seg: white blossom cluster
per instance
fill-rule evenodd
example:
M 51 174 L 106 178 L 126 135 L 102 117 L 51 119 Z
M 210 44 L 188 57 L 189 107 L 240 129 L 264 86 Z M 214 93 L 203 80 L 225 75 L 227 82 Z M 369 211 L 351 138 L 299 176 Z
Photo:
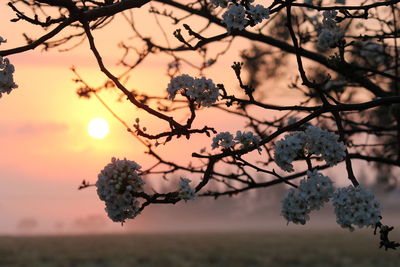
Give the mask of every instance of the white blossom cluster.
M 15 83 L 14 81 L 13 74 L 15 70 L 14 66 L 11 64 L 8 58 L 4 58 L 0 56 L 0 99 L 4 93 L 8 94 L 14 89 L 18 87 Z M 0 45 L 5 42 L 7 41 L 0 36 Z
M 237 131 L 236 134 L 236 136 L 234 140 L 238 143 L 236 144 L 240 144 L 240 149 L 248 148 L 249 147 L 258 146 L 259 142 L 262 140 L 257 136 L 256 136 L 251 132 L 245 132 Z M 260 149 L 262 148 L 258 147 L 257 148 L 259 152 L 262 150 Z
M 360 186 L 355 187 L 351 185 L 347 187 L 339 188 L 335 190 L 332 182 L 329 177 L 323 175 L 314 170 L 307 173 L 308 178 L 301 181 L 298 189 L 290 189 L 282 201 L 282 209 L 281 214 L 288 222 L 292 222 L 296 224 L 304 224 L 310 219 L 309 214 L 312 210 L 318 209 L 331 199 L 334 206 L 338 224 L 342 227 L 353 231 L 355 226 L 361 228 L 365 226 L 375 226 L 380 220 L 381 213 L 380 203 L 374 197 L 371 191 Z
M 184 74 L 176 77 L 172 78 L 168 85 L 167 90 L 170 99 L 174 99 L 178 92 L 189 97 L 194 100 L 197 104 L 201 106 L 208 107 L 215 103 L 218 99 L 219 95 L 219 89 L 215 85 L 211 79 L 201 78 L 194 78 L 186 74 Z
M 169 84 L 168 85 L 167 90 L 170 99 L 174 99 L 177 93 L 179 92 L 183 92 L 193 87 L 194 83 L 194 78 L 186 74 L 185 74 L 172 78 Z
M 313 210 L 318 210 L 333 196 L 334 190 L 333 183 L 329 177 L 323 175 L 315 170 L 307 172 L 307 178 L 302 180 L 301 181 L 298 189 L 290 189 L 282 201 L 282 208 L 281 215 L 289 222 L 304 224 L 309 220 L 309 213 Z
M 347 187 L 340 188 L 334 193 L 332 201 L 334 206 L 337 219 L 337 223 L 343 228 L 347 228 L 352 231 L 354 230 L 353 224 L 359 227 L 369 226 L 373 226 L 380 221 L 380 203 L 375 199 L 373 194 L 370 190 L 366 189 L 361 186 L 355 187 L 351 185 Z
M 344 159 L 346 147 L 343 143 L 338 141 L 338 136 L 332 132 L 320 128 L 316 126 L 308 126 L 303 133 L 303 131 L 288 134 L 275 144 L 275 163 L 283 170 L 289 172 L 294 171 L 292 163 L 298 156 L 310 155 L 312 154 L 318 156 L 328 164 L 332 166 L 338 163 Z
M 246 12 L 245 8 L 241 5 L 230 5 L 223 15 L 222 14 L 223 22 L 229 31 L 233 29 L 243 30 L 248 23 L 248 21 L 246 18 Z
M 285 197 L 282 201 L 282 209 L 281 214 L 288 222 L 292 222 L 296 224 L 305 224 L 310 218 L 309 216 L 310 210 L 305 199 L 299 193 L 299 192 L 294 189 L 289 189 Z
M 211 0 L 211 3 L 215 6 L 225 8 L 228 6 L 229 2 L 232 2 L 229 0 Z
M 336 23 L 335 18 L 337 14 L 337 11 L 333 10 L 328 10 L 323 12 L 323 17 L 322 26 L 319 32 L 318 39 L 318 43 L 317 43 L 320 48 L 325 50 L 329 48 L 334 47 L 343 36 L 343 33 Z
M 143 192 L 143 186 L 145 183 L 139 175 L 138 171 L 141 167 L 136 162 L 125 159 L 123 160 L 112 158 L 111 162 L 102 170 L 98 176 L 98 180 L 96 183 L 98 197 L 105 202 L 106 206 L 105 210 L 110 218 L 111 219 L 116 222 L 123 222 L 127 219 L 131 219 L 135 217 L 139 214 L 139 202 L 133 195 L 134 192 Z
M 260 139 L 259 137 L 254 135 L 252 132 L 238 131 L 237 130 L 235 138 L 230 132 L 222 132 L 218 134 L 213 138 L 212 149 L 216 148 L 221 147 L 225 149 L 230 148 L 236 145 L 236 144 L 240 144 L 240 149 L 243 149 L 255 146 L 258 146 Z M 262 148 L 258 147 L 257 148 L 260 153 L 261 149 Z
M 380 65 L 384 64 L 386 60 L 385 52 L 385 48 L 382 44 L 371 42 L 364 42 L 361 47 L 360 51 L 360 55 L 371 65 L 379 66 Z
M 259 4 L 255 5 L 249 4 L 255 1 L 254 0 L 248 1 L 249 5 L 246 7 L 231 0 L 211 0 L 212 4 L 217 7 L 227 8 L 227 9 L 222 16 L 223 22 L 226 26 L 228 31 L 229 32 L 234 29 L 242 30 L 248 25 L 252 22 L 255 24 L 261 23 L 264 19 L 268 19 L 270 11 L 262 5 Z
M 327 176 L 325 176 L 316 170 L 311 171 L 307 171 L 308 178 L 300 181 L 299 192 L 302 197 L 306 199 L 308 205 L 311 210 L 317 209 L 317 210 L 323 206 L 326 201 L 327 203 L 333 195 L 334 191 L 333 183 L 331 179 Z
M 250 6 L 250 10 L 247 12 L 250 16 L 254 22 L 256 24 L 261 23 L 264 19 L 268 19 L 269 17 L 269 9 L 259 4 L 254 6 L 252 5 Z
M 218 133 L 213 139 L 212 145 L 212 149 L 214 149 L 220 147 L 224 148 L 225 149 L 232 147 L 236 144 L 235 143 L 233 140 L 234 139 L 233 135 L 229 132 L 220 132 L 222 133 Z
M 207 79 L 203 77 L 201 78 L 196 78 L 194 81 L 194 86 L 187 91 L 187 95 L 194 99 L 196 103 L 202 106 L 207 107 L 211 106 L 214 103 L 218 100 L 219 92 L 219 90 L 215 85 L 211 79 Z
M 307 140 L 305 146 L 307 153 L 316 155 L 321 157 L 326 163 L 332 166 L 335 165 L 344 159 L 346 147 L 342 142 L 338 142 L 339 136 L 334 133 L 324 129 L 314 126 L 308 126 L 305 131 L 306 138 Z
M 179 193 L 179 197 L 186 201 L 189 200 L 193 200 L 196 198 L 196 194 L 195 189 L 190 186 L 189 183 L 191 183 L 191 180 L 186 178 L 181 177 L 180 180 L 180 186 Z
M 304 146 L 306 142 L 306 137 L 304 132 L 296 132 L 294 133 L 288 134 L 280 141 L 276 142 L 275 147 L 275 163 L 283 170 L 288 172 L 292 172 L 294 171 L 292 163 L 299 155 L 303 154 Z

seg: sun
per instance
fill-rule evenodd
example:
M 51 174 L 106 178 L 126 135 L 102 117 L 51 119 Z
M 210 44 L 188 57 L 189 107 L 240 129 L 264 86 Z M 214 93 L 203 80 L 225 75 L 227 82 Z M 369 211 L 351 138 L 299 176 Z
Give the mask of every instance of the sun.
M 91 120 L 88 125 L 88 134 L 93 138 L 98 139 L 102 139 L 106 137 L 109 131 L 109 126 L 105 119 L 99 118 L 95 118 Z

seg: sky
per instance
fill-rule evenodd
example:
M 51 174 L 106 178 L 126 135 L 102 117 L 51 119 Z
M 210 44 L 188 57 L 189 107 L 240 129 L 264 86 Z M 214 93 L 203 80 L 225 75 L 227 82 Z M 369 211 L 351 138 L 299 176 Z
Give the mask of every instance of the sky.
M 193 203 L 151 208 L 125 227 L 107 220 L 104 210 L 104 204 L 98 199 L 95 188 L 76 190 L 83 179 L 95 182 L 99 172 L 113 157 L 133 159 L 143 166 L 150 166 L 152 159 L 143 154 L 144 147 L 127 132 L 121 124 L 95 99 L 80 99 L 75 92 L 77 87 L 73 81 L 74 75 L 70 69 L 73 65 L 86 81 L 95 86 L 104 83 L 104 76 L 98 69 L 94 57 L 89 51 L 87 41 L 70 52 L 49 51 L 44 53 L 40 48 L 9 57 L 16 70 L 14 78 L 19 87 L 10 94 L 0 98 L 0 210 L 2 217 L 0 224 L 0 234 L 9 234 L 33 232 L 38 233 L 49 233 L 90 232 L 95 228 L 100 231 L 153 231 L 202 228 L 213 218 L 214 227 L 221 229 L 238 226 L 264 229 L 269 224 L 263 224 L 271 214 L 266 212 L 261 217 L 254 206 L 253 221 L 245 212 L 224 214 L 223 204 L 213 205 L 207 200 L 197 204 Z M 168 60 L 158 55 L 149 58 L 132 73 L 130 87 L 150 93 L 163 95 L 169 80 L 164 71 Z M 110 26 L 99 33 L 95 33 L 96 42 L 108 66 L 116 73 L 122 70 L 116 64 L 122 52 L 117 49 L 120 39 L 129 39 L 129 27 L 121 18 L 117 18 Z M 40 36 L 40 32 L 25 23 L 11 23 L 12 13 L 3 1 L 0 5 L 0 35 L 9 41 L 0 48 L 4 49 L 24 44 L 21 34 L 25 32 L 34 37 Z M 116 102 L 118 94 L 107 92 L 100 95 L 114 111 L 131 125 L 138 116 L 150 131 L 165 129 L 166 125 L 159 124 L 153 118 L 129 104 Z M 234 60 L 239 60 L 236 52 L 248 44 L 243 41 L 234 43 L 232 52 L 222 58 L 208 73 L 211 78 L 235 89 L 233 70 L 226 71 Z M 211 144 L 211 139 L 201 137 L 198 142 L 183 141 L 171 142 L 171 146 L 158 148 L 160 153 L 176 160 L 189 159 L 191 153 Z M 206 122 L 220 131 L 236 129 L 243 123 L 232 117 L 216 116 L 213 112 L 213 122 L 209 121 L 209 114 L 199 113 L 199 126 Z M 110 124 L 110 134 L 100 141 L 92 138 L 87 134 L 87 123 L 95 117 L 102 117 Z M 145 12 L 136 12 L 136 17 L 156 39 L 163 36 Z M 270 103 L 291 102 L 293 98 L 277 93 L 278 97 L 269 99 Z M 284 220 L 279 217 L 279 203 L 275 203 L 273 210 L 279 223 L 285 226 Z M 241 210 L 248 210 L 249 205 L 240 202 Z M 288 73 L 283 80 L 286 84 L 290 77 Z M 171 36 L 174 28 L 170 28 L 168 32 Z M 249 195 L 250 200 L 256 196 Z
M 77 189 L 82 180 L 96 181 L 97 175 L 113 156 L 121 158 L 142 158 L 143 147 L 129 135 L 96 99 L 89 100 L 79 99 L 75 92 L 77 85 L 71 80 L 75 77 L 70 69 L 74 65 L 85 79 L 95 85 L 103 82 L 104 78 L 97 68 L 93 57 L 88 51 L 87 43 L 69 53 L 61 53 L 54 51 L 47 53 L 36 50 L 9 57 L 16 70 L 14 78 L 19 88 L 0 99 L 0 145 L 1 149 L 0 164 L 1 185 L 0 190 L 0 209 L 3 215 L 0 229 L 0 233 L 11 233 L 15 231 L 19 221 L 33 218 L 37 220 L 40 230 L 67 227 L 77 219 L 104 213 L 103 203 L 99 201 L 94 188 L 78 191 Z M 11 14 L 6 7 L 6 3 L 0 4 L 0 14 L 7 14 L 1 18 L 1 35 L 9 41 L 3 48 L 24 44 L 20 34 L 24 32 L 36 33 L 25 24 L 10 23 Z M 104 140 L 97 140 L 90 137 L 86 130 L 88 122 L 94 117 L 101 117 L 107 120 L 110 125 L 110 133 Z M 128 121 L 133 121 L 136 110 L 129 105 L 115 104 L 116 94 L 103 94 L 105 100 L 111 100 L 109 104 Z M 147 84 L 151 87 L 159 87 L 166 81 L 149 79 L 153 64 L 149 64 L 135 73 L 141 81 L 148 80 Z M 110 42 L 108 50 L 115 51 L 116 44 Z
M 19 87 L 10 94 L 3 96 L 0 100 L 0 146 L 2 152 L 0 158 L 0 210 L 2 214 L 0 225 L 0 234 L 10 234 L 27 231 L 42 233 L 78 231 L 88 231 L 87 220 L 107 221 L 107 226 L 101 225 L 102 229 L 114 231 L 126 231 L 126 227 L 108 221 L 104 211 L 104 205 L 98 198 L 94 187 L 79 191 L 77 188 L 83 179 L 95 182 L 100 171 L 113 157 L 135 160 L 145 167 L 154 162 L 143 154 L 144 148 L 140 143 L 127 133 L 123 126 L 94 98 L 88 100 L 79 98 L 75 92 L 77 87 L 73 81 L 74 75 L 70 69 L 73 65 L 83 78 L 93 86 L 101 85 L 104 81 L 104 75 L 99 71 L 94 57 L 89 51 L 87 41 L 77 48 L 68 52 L 51 51 L 45 52 L 39 48 L 8 57 L 16 69 L 14 79 Z M 132 87 L 151 93 L 165 94 L 168 78 L 165 74 L 166 59 L 159 56 L 149 59 L 132 73 Z M 117 49 L 118 42 L 129 37 L 126 33 L 130 28 L 120 17 L 101 33 L 95 33 L 95 37 L 106 63 L 116 73 L 121 70 L 116 64 L 122 52 Z M 12 23 L 8 20 L 14 17 L 3 1 L 0 6 L 1 20 L 0 36 L 8 40 L 0 49 L 5 49 L 24 44 L 22 33 L 26 33 L 34 38 L 40 37 L 40 30 L 25 23 Z M 155 124 L 154 119 L 126 103 L 116 103 L 118 94 L 105 92 L 100 95 L 117 114 L 130 124 L 138 117 L 151 130 L 165 129 L 166 125 Z M 87 125 L 92 118 L 103 117 L 110 125 L 109 135 L 101 140 L 92 139 L 87 133 Z M 168 154 L 170 159 L 189 158 L 193 150 L 188 150 L 178 154 L 170 153 L 175 149 L 161 146 L 158 151 Z M 216 123 L 218 128 L 222 129 L 230 126 L 233 121 L 225 120 Z M 200 116 L 199 121 L 206 121 L 208 116 Z M 146 20 L 146 16 L 138 13 L 139 19 Z M 184 146 L 193 146 L 193 143 L 187 142 Z M 146 30 L 156 31 L 146 25 Z M 227 59 L 222 64 L 232 64 Z M 203 148 L 197 145 L 197 151 Z

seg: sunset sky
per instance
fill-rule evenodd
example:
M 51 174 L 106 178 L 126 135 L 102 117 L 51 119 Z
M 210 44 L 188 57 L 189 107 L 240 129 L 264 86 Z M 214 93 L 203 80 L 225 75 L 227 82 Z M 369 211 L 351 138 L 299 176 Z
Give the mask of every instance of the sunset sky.
M 9 57 L 16 69 L 15 80 L 20 87 L 9 95 L 3 95 L 0 105 L 0 145 L 2 153 L 0 164 L 1 181 L 0 192 L 0 209 L 3 215 L 0 225 L 0 233 L 15 232 L 17 222 L 25 218 L 35 218 L 42 227 L 52 231 L 55 225 L 68 227 L 75 219 L 95 214 L 104 215 L 103 204 L 99 200 L 93 187 L 79 192 L 77 188 L 82 180 L 96 181 L 97 174 L 113 157 L 137 159 L 142 157 L 143 147 L 129 135 L 96 99 L 89 100 L 79 99 L 75 92 L 77 87 L 72 80 L 74 76 L 69 68 L 75 66 L 85 79 L 95 85 L 104 81 L 103 75 L 97 70 L 93 55 L 87 52 L 87 42 L 81 47 L 67 53 L 50 52 L 42 53 L 40 49 Z M 20 35 L 24 32 L 38 37 L 25 23 L 10 23 L 11 13 L 5 2 L 0 5 L 1 21 L 1 36 L 9 41 L 0 48 L 12 47 L 24 43 Z M 111 129 L 109 134 L 105 139 L 97 140 L 90 137 L 87 133 L 87 125 L 91 119 L 99 116 L 107 120 Z M 133 121 L 136 116 L 135 109 L 127 105 L 115 104 L 116 95 L 104 95 L 106 99 L 110 99 L 109 103 L 126 121 Z M 151 67 L 151 63 L 136 72 L 139 83 L 148 80 L 147 84 L 151 89 L 165 84 L 166 78 L 148 79 Z M 108 47 L 109 55 L 115 50 L 116 44 L 111 42 Z
M 105 219 L 104 204 L 97 197 L 95 188 L 78 191 L 77 188 L 83 179 L 95 182 L 99 171 L 114 157 L 135 160 L 143 166 L 151 165 L 151 159 L 143 155 L 144 147 L 125 131 L 122 125 L 93 97 L 89 100 L 79 99 L 75 92 L 77 87 L 73 80 L 74 76 L 70 68 L 74 65 L 81 76 L 93 86 L 104 83 L 104 75 L 99 71 L 86 41 L 83 45 L 69 52 L 59 53 L 57 49 L 44 53 L 41 48 L 8 57 L 16 69 L 14 78 L 19 87 L 10 94 L 3 96 L 0 100 L 0 143 L 2 154 L 0 158 L 0 209 L 3 215 L 0 224 L 0 233 L 13 233 L 18 230 L 17 224 L 27 219 L 34 219 L 38 221 L 40 231 L 51 232 L 63 228 L 70 229 L 74 221 L 95 215 L 102 215 Z M 151 57 L 132 73 L 132 87 L 151 93 L 164 95 L 168 79 L 164 72 L 168 60 L 158 57 Z M 115 66 L 122 52 L 117 49 L 118 42 L 127 38 L 125 32 L 129 32 L 128 26 L 120 17 L 111 26 L 100 33 L 95 33 L 96 40 L 104 58 L 110 67 L 118 73 L 121 69 Z M 9 41 L 0 48 L 5 49 L 25 44 L 22 33 L 26 33 L 33 38 L 40 37 L 40 30 L 23 22 L 11 24 L 12 13 L 5 2 L 0 5 L 1 25 L 0 35 Z M 164 129 L 166 125 L 153 124 L 155 120 L 127 103 L 117 103 L 118 93 L 101 93 L 104 100 L 126 121 L 132 125 L 137 116 L 150 129 Z M 98 141 L 87 134 L 87 125 L 92 118 L 103 117 L 110 126 L 109 136 Z M 189 157 L 194 150 L 183 151 L 178 155 L 168 153 L 169 148 L 160 147 L 159 151 L 165 149 L 171 158 Z M 214 125 L 221 129 L 229 127 L 230 122 L 225 120 Z M 120 224 L 112 224 L 114 230 L 121 230 Z M 221 63 L 230 66 L 231 62 L 226 60 Z M 200 116 L 199 121 L 205 121 L 206 117 Z M 234 77 L 233 71 L 230 76 L 226 82 Z M 200 146 L 209 145 L 212 141 L 207 139 L 208 143 Z M 222 72 L 215 72 L 214 78 Z M 185 146 L 192 146 L 188 141 Z M 197 151 L 202 148 L 197 144 Z
M 84 42 L 80 47 L 68 52 L 58 52 L 57 49 L 42 53 L 41 48 L 9 57 L 16 70 L 14 78 L 19 88 L 0 99 L 0 198 L 0 210 L 2 217 L 0 224 L 0 234 L 18 233 L 18 224 L 27 219 L 35 219 L 38 223 L 38 232 L 73 231 L 92 218 L 106 218 L 104 203 L 98 199 L 95 188 L 89 188 L 81 191 L 76 190 L 83 179 L 95 182 L 98 174 L 112 157 L 125 158 L 136 161 L 143 166 L 149 166 L 153 160 L 144 154 L 144 147 L 94 98 L 81 100 L 75 93 L 77 86 L 73 81 L 74 76 L 70 68 L 74 65 L 80 74 L 92 87 L 104 83 L 104 75 L 99 71 L 93 55 L 88 48 L 88 43 Z M 169 78 L 165 75 L 167 63 L 171 60 L 161 56 L 152 56 L 133 72 L 129 87 L 162 96 L 166 95 L 165 89 Z M 118 42 L 125 40 L 130 36 L 129 27 L 120 16 L 105 30 L 95 33 L 96 42 L 106 62 L 112 71 L 119 73 L 122 69 L 116 65 L 122 52 L 117 49 Z M 25 44 L 21 34 L 25 32 L 33 38 L 40 37 L 40 31 L 24 22 L 12 23 L 8 20 L 14 17 L 4 0 L 0 5 L 0 36 L 8 40 L 0 49 L 5 49 Z M 118 115 L 131 125 L 138 116 L 143 123 L 152 132 L 168 127 L 125 102 L 117 103 L 118 93 L 106 92 L 100 94 Z M 233 49 L 206 73 L 208 77 L 231 88 L 236 88 L 234 72 L 229 68 L 233 61 L 239 61 L 238 51 L 244 48 L 248 43 L 240 40 L 234 43 Z M 173 142 L 167 147 L 160 146 L 158 151 L 172 159 L 188 160 L 191 153 L 205 147 L 210 150 L 211 138 L 198 137 L 197 142 L 187 141 Z M 211 122 L 206 112 L 200 112 L 197 126 L 206 124 L 220 131 L 235 131 L 244 124 L 232 116 L 228 118 L 220 114 L 213 113 Z M 110 127 L 110 133 L 103 139 L 94 139 L 87 134 L 87 126 L 90 120 L 99 117 L 105 119 Z M 153 34 L 154 38 L 162 38 L 162 34 L 155 26 L 151 16 L 146 16 L 148 7 L 144 7 L 142 12 L 136 11 L 139 25 L 146 25 L 146 31 Z M 276 96 L 268 99 L 270 103 L 278 103 L 284 100 L 286 104 L 293 102 L 293 97 L 276 91 L 290 80 L 292 76 L 288 73 L 281 84 L 272 84 L 267 88 Z M 145 211 L 139 220 L 140 229 L 145 229 L 146 223 L 149 228 L 158 226 Z M 107 221 L 109 231 L 126 231 L 119 224 Z M 165 215 L 168 208 L 173 209 L 173 205 L 161 208 Z M 170 37 L 175 28 L 167 28 Z M 188 69 L 188 73 L 197 74 L 192 69 Z M 339 172 L 343 171 L 343 167 L 338 167 Z M 283 218 L 281 224 L 285 225 Z

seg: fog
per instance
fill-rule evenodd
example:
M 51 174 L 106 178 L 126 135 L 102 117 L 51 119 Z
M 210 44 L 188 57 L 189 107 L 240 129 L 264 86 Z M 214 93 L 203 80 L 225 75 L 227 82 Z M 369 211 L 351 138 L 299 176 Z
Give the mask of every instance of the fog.
M 186 232 L 211 232 L 244 231 L 250 232 L 275 230 L 279 231 L 290 230 L 301 230 L 340 229 L 335 220 L 334 210 L 331 203 L 327 203 L 321 210 L 311 212 L 309 222 L 305 225 L 287 224 L 285 220 L 280 214 L 280 201 L 287 189 L 283 186 L 276 186 L 245 193 L 232 197 L 221 197 L 216 200 L 212 198 L 199 198 L 193 201 L 181 202 L 174 205 L 152 205 L 136 218 L 128 221 L 124 224 L 116 223 L 107 218 L 105 213 L 89 214 L 84 216 L 54 221 L 44 220 L 39 217 L 23 217 L 15 222 L 15 227 L 9 227 L 7 232 L 3 231 L 1 235 L 33 235 L 84 234 L 115 233 L 126 233 L 130 232 L 139 233 Z M 400 189 L 388 192 L 381 190 L 375 190 L 376 196 L 380 201 L 383 207 L 383 223 L 396 226 L 400 225 L 398 204 L 400 200 Z

